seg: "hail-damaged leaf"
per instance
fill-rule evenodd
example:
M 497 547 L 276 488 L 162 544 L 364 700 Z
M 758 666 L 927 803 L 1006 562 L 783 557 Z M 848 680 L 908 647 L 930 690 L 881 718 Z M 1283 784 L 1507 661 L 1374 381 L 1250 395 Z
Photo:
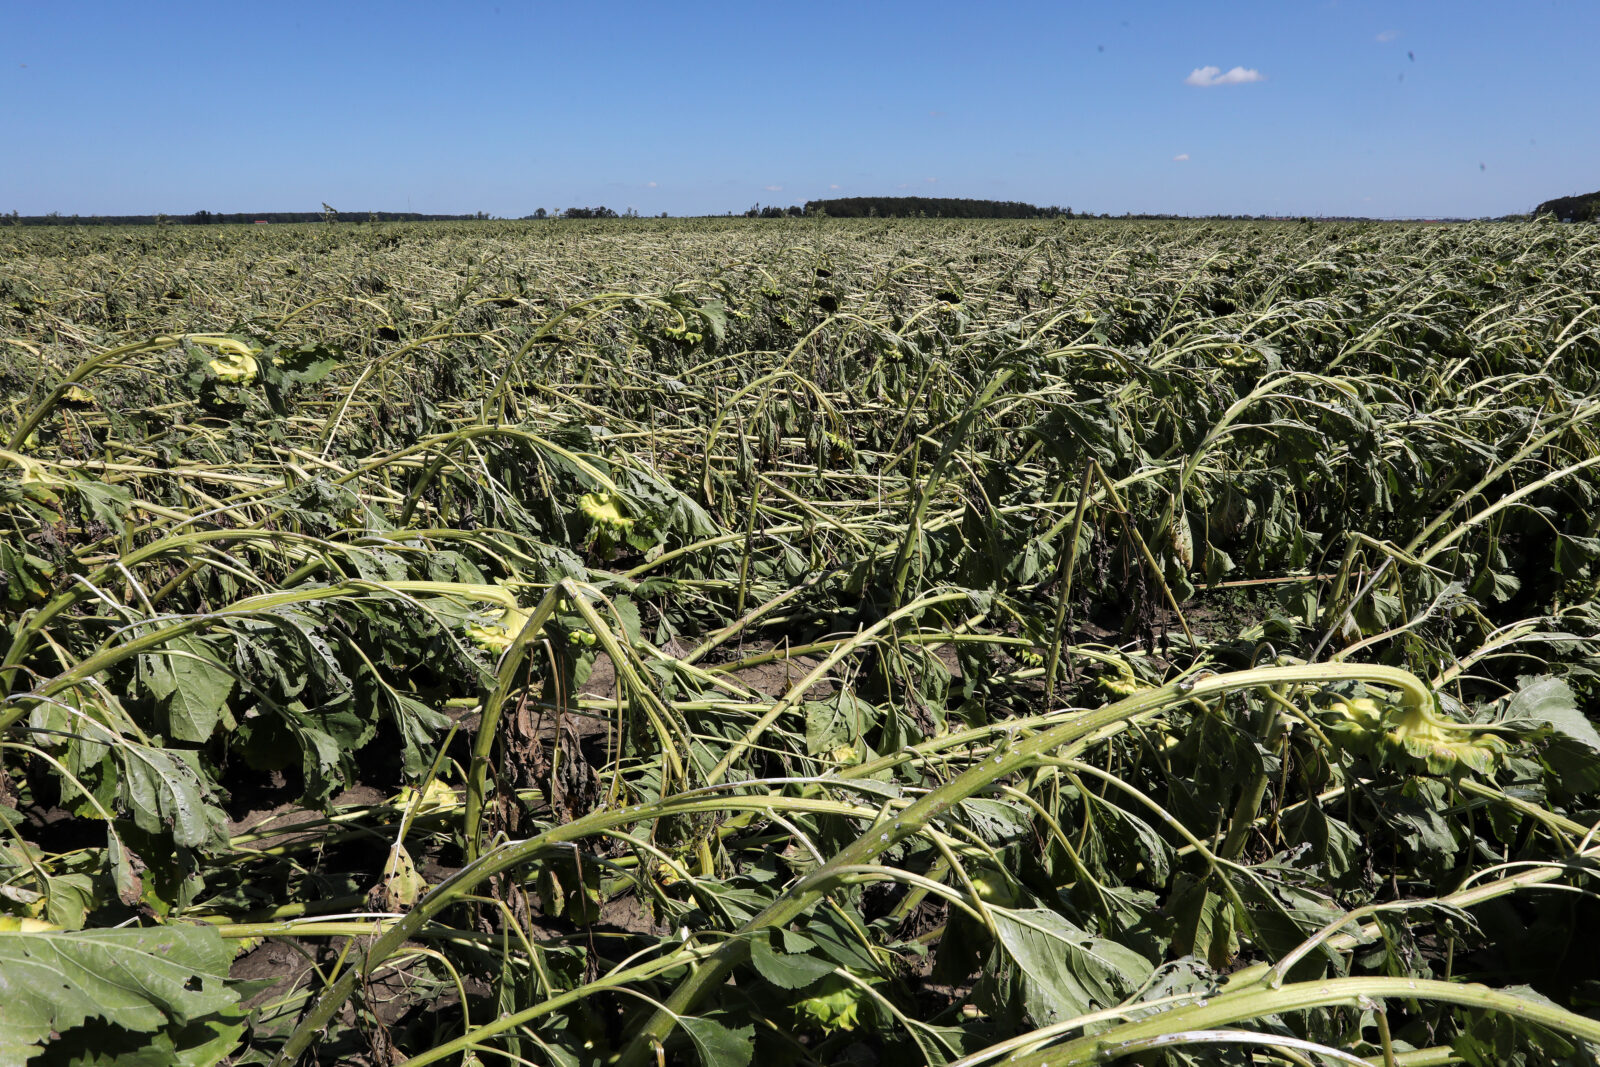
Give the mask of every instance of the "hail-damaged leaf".
M 210 738 L 218 723 L 232 718 L 226 713 L 235 682 L 233 674 L 222 665 L 223 659 L 215 653 L 209 643 L 200 639 L 180 637 L 172 640 L 162 652 L 140 657 L 141 679 L 156 698 L 163 702 L 167 721 L 166 734 L 173 739 L 190 742 L 204 742 Z
M 999 941 L 1012 970 L 1011 978 L 1020 1000 L 1019 1005 L 1035 1025 L 1043 1026 L 1117 1004 L 1145 982 L 1153 969 L 1147 959 L 1121 944 L 1088 933 L 1057 912 L 1039 908 L 1017 909 L 990 907 Z
M 531 609 L 515 608 L 504 608 L 488 622 L 469 624 L 466 629 L 467 636 L 476 646 L 486 651 L 499 653 L 507 650 L 525 627 L 532 614 Z
M 6 1006 L 0 1014 L 0 1063 L 20 1063 L 65 1037 L 70 1043 L 73 1030 L 98 1019 L 125 1033 L 152 1034 L 213 1017 L 229 1026 L 235 1041 L 240 1030 L 239 994 L 226 984 L 233 953 L 212 926 L 177 924 L 157 928 L 48 932 L 0 929 L 0 999 Z
M 1558 735 L 1600 754 L 1600 732 L 1578 706 L 1576 693 L 1564 679 L 1547 676 L 1519 678 L 1520 687 L 1506 702 L 1494 719 L 1497 724 L 1523 731 Z
M 698 1054 L 701 1067 L 745 1067 L 753 1061 L 755 1025 L 733 1027 L 706 1017 L 685 1015 L 679 1021 Z
M 811 985 L 823 977 L 832 974 L 835 968 L 834 964 L 810 954 L 779 951 L 764 932 L 751 937 L 751 961 L 763 978 L 777 986 L 787 989 L 801 989 Z

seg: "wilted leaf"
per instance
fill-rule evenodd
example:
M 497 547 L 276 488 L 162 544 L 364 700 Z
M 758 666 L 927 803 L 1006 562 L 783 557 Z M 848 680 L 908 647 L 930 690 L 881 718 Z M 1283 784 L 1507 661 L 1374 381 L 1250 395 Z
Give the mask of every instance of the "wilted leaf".
M 200 742 L 208 740 L 225 711 L 234 683 L 233 675 L 222 667 L 207 643 L 195 638 L 178 638 L 169 643 L 166 654 L 141 656 L 141 677 L 153 696 L 165 702 L 168 732 L 173 740 Z
M 426 888 L 426 882 L 417 871 L 409 853 L 402 844 L 397 843 L 391 848 L 379 887 L 382 907 L 385 911 L 400 912 L 409 910 L 416 902 Z
M 751 1062 L 754 1050 L 754 1025 L 734 1029 L 704 1017 L 682 1016 L 678 1021 L 693 1043 L 703 1067 L 744 1067 Z
M 776 950 L 764 932 L 753 937 L 751 944 L 751 961 L 763 978 L 777 986 L 787 989 L 800 989 L 833 972 L 836 967 L 833 963 L 808 954 L 789 953 Z
M 1533 731 L 1546 730 L 1573 740 L 1596 752 L 1600 752 L 1600 733 L 1577 705 L 1576 696 L 1567 681 L 1546 676 L 1520 679 L 1521 687 L 1513 694 L 1497 721 L 1503 724 Z
M 55 1033 L 63 1033 L 99 1017 L 124 1030 L 148 1033 L 236 1009 L 238 995 L 225 984 L 233 952 L 213 928 L 201 926 L 174 925 L 169 927 L 27 934 L 0 932 L 0 1063 L 19 1064 L 42 1049 Z
M 1117 1003 L 1134 990 L 1151 972 L 1150 962 L 1124 945 L 1088 934 L 1057 913 L 1044 909 L 1016 909 L 990 908 L 1001 944 L 1020 972 L 1025 1011 L 1036 1024 L 1042 1026 Z

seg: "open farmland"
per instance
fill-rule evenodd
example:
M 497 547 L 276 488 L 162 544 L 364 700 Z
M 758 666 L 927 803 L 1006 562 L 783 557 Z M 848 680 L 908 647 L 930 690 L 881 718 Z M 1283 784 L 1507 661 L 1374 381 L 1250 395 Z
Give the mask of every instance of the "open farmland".
M 1588 1062 L 1600 1043 L 1600 912 L 1590 894 L 1600 847 L 1600 677 L 1600 233 L 1557 224 L 1426 226 L 808 219 L 0 230 L 0 1065 L 40 1052 L 61 1063 L 1010 1064 L 1319 1062 L 1332 1048 L 1376 1064 Z

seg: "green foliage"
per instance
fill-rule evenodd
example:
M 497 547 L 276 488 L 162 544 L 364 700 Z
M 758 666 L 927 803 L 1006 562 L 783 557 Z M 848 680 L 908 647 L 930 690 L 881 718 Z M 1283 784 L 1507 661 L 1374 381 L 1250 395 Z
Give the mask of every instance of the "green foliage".
M 1383 1056 L 1385 1045 L 1474 1062 L 1587 1062 L 1599 1037 L 1590 888 L 1599 805 L 1600 377 L 1592 232 L 1581 227 L 895 220 L 772 224 L 587 220 L 416 226 L 8 230 L 0 313 L 0 1055 L 89 1063 L 336 1061 L 651 1063 L 949 1062 L 974 1053 L 1065 1065 L 1125 1055 L 1198 1064 L 1216 1049 L 1160 1041 L 1235 1027 Z M 282 978 L 247 1016 L 234 947 L 243 973 Z
M 1052 910 L 991 908 L 1003 958 L 996 966 L 993 988 L 978 993 L 981 1003 L 987 998 L 992 1014 L 1019 1013 L 1034 1026 L 1047 1026 L 1123 1000 L 1144 984 L 1153 970 L 1148 960 L 1116 941 L 1093 936 Z
M 1600 216 L 1600 192 L 1556 198 L 1542 203 L 1533 212 L 1535 218 L 1548 215 L 1567 222 L 1593 221 Z
M 168 1055 L 171 1063 L 214 1064 L 234 1048 L 245 1025 L 238 992 L 227 985 L 227 972 L 233 953 L 213 929 L 197 926 L 176 926 L 161 928 L 38 933 L 0 932 L 0 994 L 7 1008 L 0 1019 L 0 1063 L 19 1063 L 48 1046 L 60 1062 L 104 1063 L 86 1048 L 74 1058 L 60 1054 L 80 1042 L 85 1030 L 95 1033 L 100 1052 L 131 1034 L 142 1035 L 147 1055 Z

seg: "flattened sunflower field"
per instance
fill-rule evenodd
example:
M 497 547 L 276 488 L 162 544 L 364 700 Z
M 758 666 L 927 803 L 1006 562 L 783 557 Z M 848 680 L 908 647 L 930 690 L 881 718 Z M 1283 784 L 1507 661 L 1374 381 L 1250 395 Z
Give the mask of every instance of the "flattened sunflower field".
M 8 229 L 0 242 L 0 1064 L 751 1064 L 1586 1064 L 1600 1051 L 1600 731 L 1600 232 L 1585 226 L 804 220 Z

